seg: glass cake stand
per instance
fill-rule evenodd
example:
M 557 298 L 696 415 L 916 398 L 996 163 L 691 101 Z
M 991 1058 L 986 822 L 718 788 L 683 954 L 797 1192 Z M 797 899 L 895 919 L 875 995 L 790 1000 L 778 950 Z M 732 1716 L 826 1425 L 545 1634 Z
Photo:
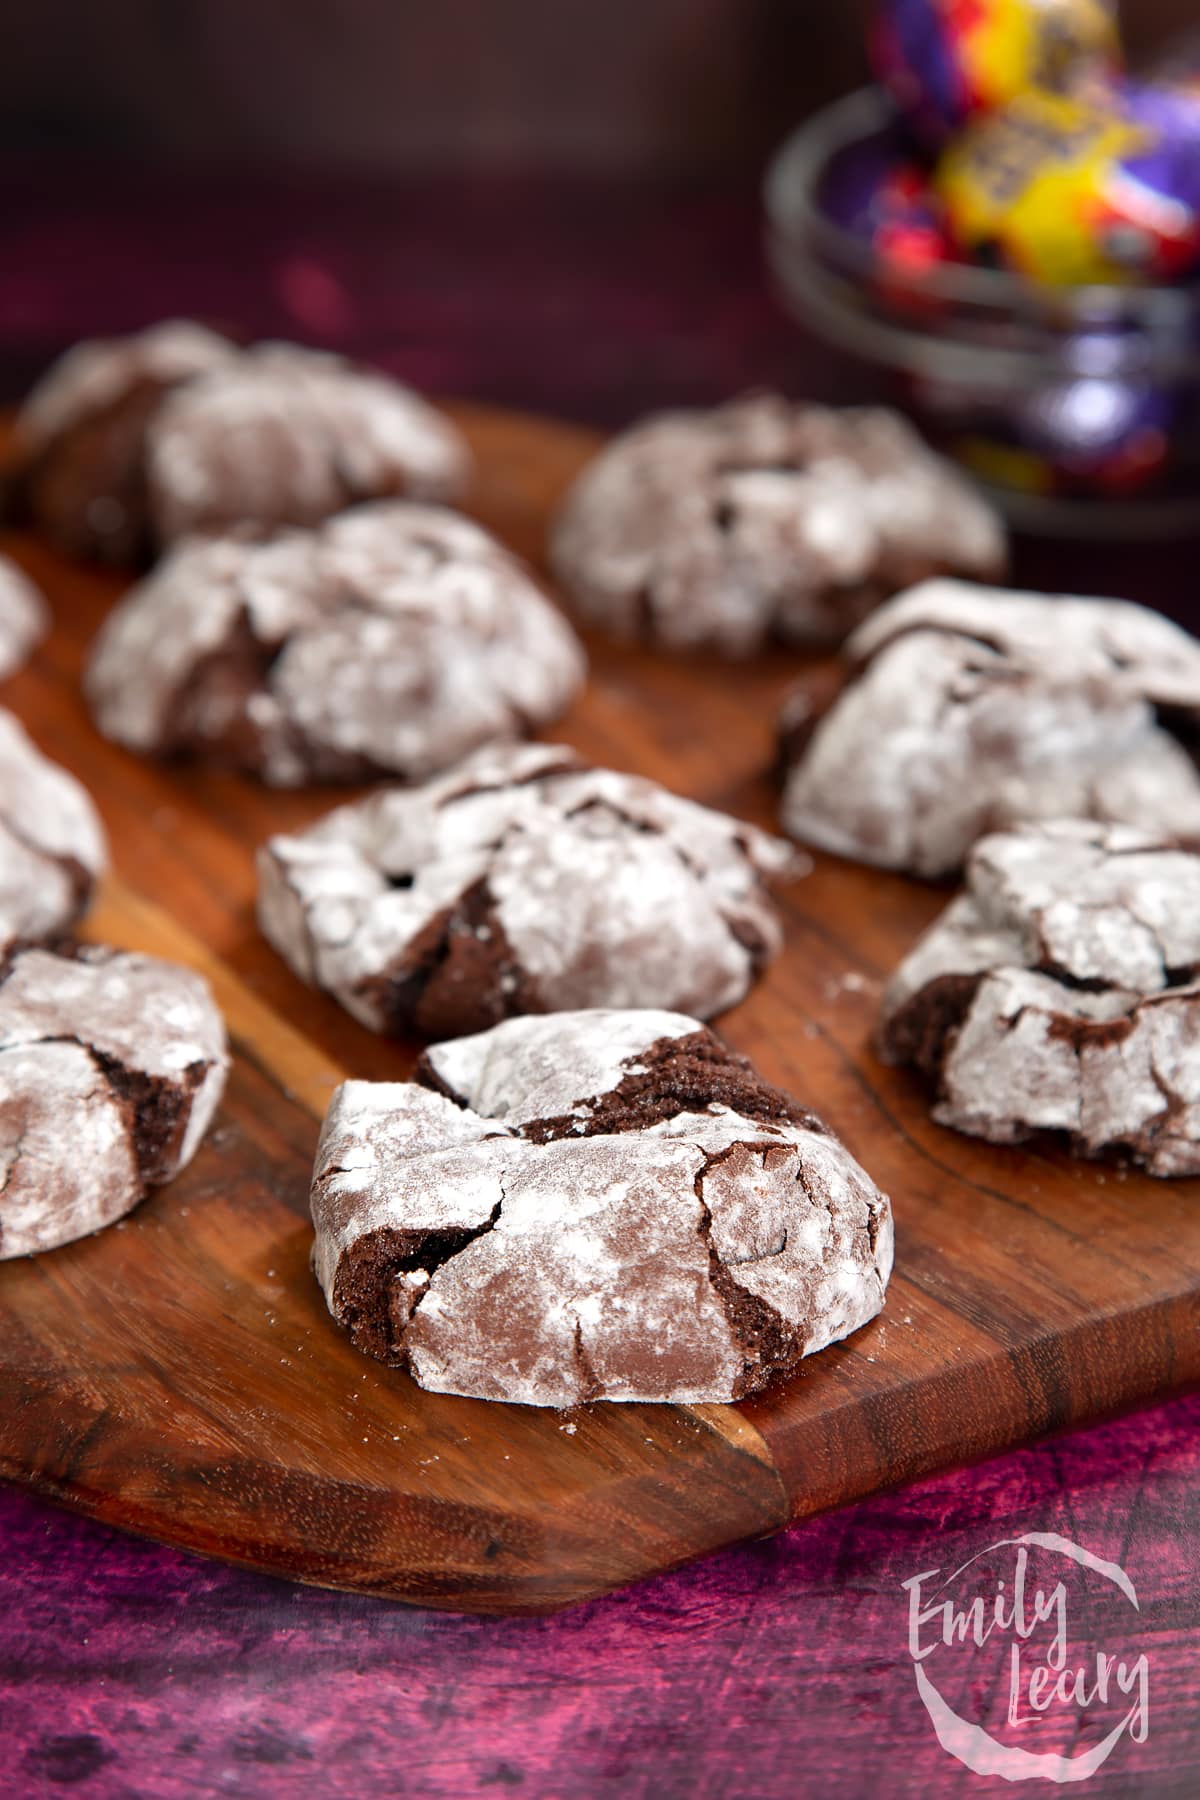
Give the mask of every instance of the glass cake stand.
M 884 93 L 864 88 L 817 115 L 783 143 L 767 173 L 765 189 L 767 253 L 782 299 L 795 316 L 844 360 L 854 385 L 904 409 L 937 445 L 967 467 L 1015 525 L 1025 530 L 1090 539 L 1156 538 L 1200 533 L 1200 285 L 1050 288 L 997 269 L 946 261 L 914 270 L 883 264 L 870 243 L 831 217 L 826 196 L 844 159 L 893 137 L 898 121 Z

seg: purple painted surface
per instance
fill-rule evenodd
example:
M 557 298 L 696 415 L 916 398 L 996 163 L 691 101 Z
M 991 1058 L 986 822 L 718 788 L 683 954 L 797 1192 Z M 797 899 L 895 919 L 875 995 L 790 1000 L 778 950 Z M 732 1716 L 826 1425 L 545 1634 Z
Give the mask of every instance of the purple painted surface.
M 929 1569 L 951 1569 L 1006 1535 L 1052 1531 L 1123 1567 L 1138 1592 L 1139 1612 L 1112 1613 L 1112 1589 L 1067 1573 L 1073 1651 L 1108 1646 L 1148 1656 L 1151 1718 L 1145 1743 L 1122 1741 L 1084 1790 L 1107 1796 L 1192 1797 L 1200 1788 L 1200 1396 L 874 1500 L 547 1621 L 479 1621 L 291 1587 L 133 1540 L 0 1488 L 0 1792 L 92 1795 L 524 1793 L 541 1796 L 957 1796 L 1012 1792 L 1008 1783 L 970 1773 L 941 1748 L 917 1693 L 902 1581 Z M 248 334 L 283 331 L 379 360 L 428 387 L 610 423 L 670 400 L 704 401 L 757 382 L 828 392 L 831 368 L 800 344 L 762 286 L 752 192 L 438 182 L 423 188 L 169 184 L 145 175 L 10 164 L 0 168 L 0 386 L 12 395 L 55 349 L 79 335 L 189 310 Z M 1025 580 L 1130 593 L 1195 617 L 1191 556 L 1025 547 L 1018 566 Z M 1007 1646 L 998 1640 L 961 1656 L 941 1685 L 965 1716 L 994 1725 L 1004 1710 Z M 1075 1753 L 1104 1734 L 1112 1708 L 1055 1708 L 1036 1747 Z
M 78 1779 L 85 1794 L 287 1793 L 453 1795 L 510 1791 L 536 1795 L 711 1796 L 953 1796 L 1013 1791 L 969 1773 L 939 1749 L 916 1692 L 901 1582 L 921 1571 L 959 1563 L 1007 1533 L 1054 1530 L 1126 1568 L 1143 1605 L 1136 1642 L 1150 1656 L 1151 1730 L 1144 1746 L 1122 1745 L 1085 1790 L 1103 1795 L 1194 1796 L 1200 1757 L 1195 1655 L 1200 1644 L 1200 1501 L 1196 1486 L 1199 1397 L 864 1503 L 548 1620 L 476 1620 L 293 1587 L 127 1538 L 0 1491 L 0 1710 L 12 1778 L 53 1788 Z M 982 1717 L 1003 1687 L 1003 1669 L 980 1657 L 974 1703 Z

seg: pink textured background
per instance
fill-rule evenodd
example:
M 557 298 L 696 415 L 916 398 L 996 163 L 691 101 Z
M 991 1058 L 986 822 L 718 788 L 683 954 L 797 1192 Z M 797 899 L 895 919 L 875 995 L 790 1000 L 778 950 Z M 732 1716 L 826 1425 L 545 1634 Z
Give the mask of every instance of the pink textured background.
M 1137 1646 L 1150 1656 L 1151 1730 L 1145 1746 L 1123 1745 L 1082 1791 L 1100 1796 L 1195 1797 L 1200 1769 L 1200 1500 L 1196 1483 L 1200 1398 L 1195 1398 L 868 1502 L 547 1620 L 477 1620 L 293 1587 L 132 1540 L 0 1490 L 0 1698 L 8 1792 L 53 1792 L 70 1783 L 88 1795 L 285 1794 L 455 1796 L 488 1792 L 554 1796 L 754 1796 L 769 1800 L 985 1796 L 1015 1790 L 971 1774 L 941 1752 L 915 1690 L 901 1581 L 922 1570 L 955 1565 L 1006 1533 L 1054 1530 L 1125 1566 L 1143 1603 Z M 993 1677 L 965 1702 L 985 1714 L 997 1683 Z
M 96 1795 L 471 1794 L 822 1797 L 980 1795 L 1012 1790 L 970 1774 L 941 1752 L 915 1693 L 901 1581 L 921 1570 L 958 1563 L 1005 1533 L 1054 1530 L 1125 1566 L 1142 1600 L 1137 1646 L 1151 1658 L 1151 1733 L 1144 1747 L 1124 1745 L 1085 1791 L 1106 1796 L 1194 1797 L 1200 1786 L 1200 1398 L 1192 1398 L 850 1509 L 549 1621 L 479 1621 L 291 1587 L 132 1540 L 0 1488 L 0 1793 Z M 248 334 L 285 332 L 377 359 L 424 386 L 614 424 L 664 401 L 707 401 L 756 382 L 825 393 L 833 376 L 775 309 L 759 273 L 757 208 L 751 188 L 445 180 L 412 186 L 165 181 L 131 169 L 0 163 L 0 391 L 12 396 L 64 342 L 187 310 Z M 1103 551 L 1099 556 L 1024 545 L 1017 574 L 1029 583 L 1129 593 L 1197 622 L 1193 554 Z M 962 1707 L 984 1717 L 996 1693 L 996 1669 L 984 1659 L 965 1673 Z

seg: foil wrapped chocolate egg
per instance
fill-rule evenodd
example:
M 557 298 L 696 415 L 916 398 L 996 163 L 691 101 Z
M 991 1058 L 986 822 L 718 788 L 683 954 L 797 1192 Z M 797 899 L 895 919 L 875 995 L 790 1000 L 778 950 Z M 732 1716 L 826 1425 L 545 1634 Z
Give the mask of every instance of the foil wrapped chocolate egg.
M 1117 101 L 1103 106 L 1043 92 L 1030 92 L 968 128 L 944 153 L 934 178 L 953 236 L 967 255 L 1047 283 L 1067 285 L 1170 281 L 1186 274 L 1200 259 L 1200 141 L 1189 132 L 1151 123 Z
M 926 143 L 942 145 L 975 117 L 999 109 L 1030 88 L 1073 94 L 1085 93 L 1114 77 L 1122 62 L 1113 0 L 882 0 L 874 17 L 871 45 L 877 77 L 891 92 L 907 121 Z
M 918 279 L 953 257 L 942 201 L 934 190 L 927 170 L 896 133 L 884 132 L 849 145 L 832 160 L 822 187 L 821 206 L 827 218 L 854 237 L 870 253 L 872 281 L 894 295 L 900 295 L 909 281 Z

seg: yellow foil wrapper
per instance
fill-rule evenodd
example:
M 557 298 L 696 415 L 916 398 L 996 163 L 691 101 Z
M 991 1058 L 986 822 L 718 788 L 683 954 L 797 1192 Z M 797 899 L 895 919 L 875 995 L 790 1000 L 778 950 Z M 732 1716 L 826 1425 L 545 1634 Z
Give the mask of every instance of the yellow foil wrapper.
M 944 153 L 934 178 L 954 236 L 962 249 L 1048 284 L 1129 283 L 1140 276 L 1136 262 L 1119 255 L 1121 163 L 1154 145 L 1154 133 L 1111 109 L 1057 94 L 1031 90 L 997 113 L 975 121 Z

